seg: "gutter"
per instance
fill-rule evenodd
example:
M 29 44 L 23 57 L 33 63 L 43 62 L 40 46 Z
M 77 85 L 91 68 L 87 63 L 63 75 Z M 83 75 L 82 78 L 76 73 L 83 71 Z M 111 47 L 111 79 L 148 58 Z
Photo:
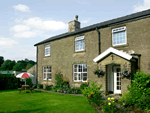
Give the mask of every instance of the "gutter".
M 101 54 L 101 47 L 100 36 L 100 32 L 96 26 L 96 30 L 98 34 L 98 38 L 99 42 L 98 41 L 99 49 L 99 54 Z
M 130 55 L 137 56 L 138 56 L 138 72 L 140 72 L 140 60 L 141 54 L 132 54 Z

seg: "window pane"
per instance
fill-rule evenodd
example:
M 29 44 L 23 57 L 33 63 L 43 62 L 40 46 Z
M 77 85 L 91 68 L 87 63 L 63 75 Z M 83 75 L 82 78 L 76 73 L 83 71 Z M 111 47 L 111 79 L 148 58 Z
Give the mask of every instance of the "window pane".
M 77 80 L 77 73 L 74 73 L 74 80 Z
M 84 50 L 85 46 L 85 44 L 84 40 L 78 40 L 80 41 L 76 41 L 76 47 L 75 45 L 76 49 L 77 50 Z
M 83 81 L 86 81 L 87 79 L 87 73 L 83 73 Z
M 78 80 L 81 80 L 81 73 L 78 73 Z
M 44 73 L 44 79 L 46 79 L 46 73 Z
M 83 64 L 83 72 L 87 72 L 87 64 Z
M 82 64 L 79 64 L 78 67 L 78 72 L 82 72 Z
M 120 31 L 118 32 L 113 33 L 113 44 L 115 45 L 122 44 L 126 43 L 126 35 L 125 37 L 126 31 Z
M 48 73 L 47 75 L 48 79 L 51 79 L 51 73 Z

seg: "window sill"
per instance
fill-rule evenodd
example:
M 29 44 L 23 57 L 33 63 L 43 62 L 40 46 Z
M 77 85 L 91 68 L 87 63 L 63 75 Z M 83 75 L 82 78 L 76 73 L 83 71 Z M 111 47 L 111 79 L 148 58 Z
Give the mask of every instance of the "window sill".
M 77 83 L 84 82 L 88 82 L 86 81 L 72 81 Z
M 46 81 L 48 80 L 46 79 L 42 79 Z M 53 79 L 48 79 L 50 81 Z
M 75 53 L 86 52 L 86 50 L 82 50 L 80 51 L 75 51 Z
M 124 47 L 128 47 L 129 46 L 128 42 L 127 44 L 119 45 L 111 46 L 115 48 Z
M 47 55 L 49 56 L 44 56 L 44 58 L 49 57 L 51 57 L 51 55 Z

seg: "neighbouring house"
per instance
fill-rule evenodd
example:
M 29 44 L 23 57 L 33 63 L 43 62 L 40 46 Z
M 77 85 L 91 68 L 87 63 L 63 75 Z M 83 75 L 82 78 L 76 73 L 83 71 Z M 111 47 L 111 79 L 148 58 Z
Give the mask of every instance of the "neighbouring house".
M 36 63 L 35 65 L 31 67 L 31 68 L 27 70 L 27 73 L 31 73 L 31 74 L 35 76 L 33 77 L 31 77 L 32 82 L 35 86 L 37 83 L 36 70 Z
M 59 72 L 61 71 L 64 77 L 66 77 L 69 81 L 70 85 L 75 87 L 79 87 L 81 83 L 95 81 L 97 81 L 97 84 L 103 84 L 102 90 L 106 93 L 110 92 L 111 93 L 118 94 L 122 93 L 127 90 L 127 85 L 131 85 L 131 79 L 125 78 L 122 79 L 121 75 L 121 71 L 124 71 L 124 69 L 128 69 L 132 74 L 138 70 L 150 74 L 150 9 L 144 11 L 132 14 L 118 18 L 110 20 L 96 24 L 82 28 L 80 28 L 80 23 L 78 20 L 78 16 L 76 16 L 76 20 L 69 21 L 69 29 L 67 33 L 66 33 L 51 37 L 47 39 L 35 44 L 37 48 L 37 75 L 38 83 L 46 84 L 48 79 L 49 86 L 51 84 L 55 85 L 55 73 Z M 92 70 L 98 69 L 106 73 L 100 77 L 94 74 Z
M 1 69 L 0 74 L 5 75 L 9 74 L 12 75 L 16 76 L 17 75 L 25 71 L 16 71 L 6 70 L 2 70 Z

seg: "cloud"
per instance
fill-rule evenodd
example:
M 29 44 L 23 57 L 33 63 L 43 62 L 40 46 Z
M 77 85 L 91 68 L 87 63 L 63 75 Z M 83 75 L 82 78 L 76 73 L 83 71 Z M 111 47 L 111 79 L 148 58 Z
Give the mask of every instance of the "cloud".
M 60 21 L 54 21 L 50 20 L 48 21 L 44 21 L 40 18 L 38 17 L 34 17 L 36 18 L 29 18 L 28 20 L 24 20 L 24 22 L 23 23 L 33 28 L 43 30 L 50 30 L 54 31 L 59 30 L 63 30 L 68 28 L 68 24 L 66 24 Z
M 31 12 L 28 6 L 20 4 L 12 7 L 15 9 L 23 12 Z
M 133 6 L 134 8 L 133 12 L 137 12 L 145 10 L 150 9 L 150 0 L 143 0 L 143 4 L 138 4 Z
M 22 17 L 21 19 L 15 19 L 15 22 L 20 23 L 22 21 Z
M 36 35 L 36 32 L 31 31 L 27 31 L 25 32 L 21 32 L 14 34 L 14 37 L 17 38 L 31 38 L 36 37 L 37 33 Z
M 92 19 L 88 19 L 86 20 L 82 20 L 81 23 L 87 23 Z
M 16 25 L 13 27 L 9 29 L 12 30 L 16 32 L 25 31 L 31 30 L 30 29 L 30 27 L 29 26 L 21 25 Z
M 8 48 L 11 46 L 15 45 L 13 44 L 18 44 L 18 42 L 14 40 L 8 38 L 4 38 L 0 37 L 0 46 Z

